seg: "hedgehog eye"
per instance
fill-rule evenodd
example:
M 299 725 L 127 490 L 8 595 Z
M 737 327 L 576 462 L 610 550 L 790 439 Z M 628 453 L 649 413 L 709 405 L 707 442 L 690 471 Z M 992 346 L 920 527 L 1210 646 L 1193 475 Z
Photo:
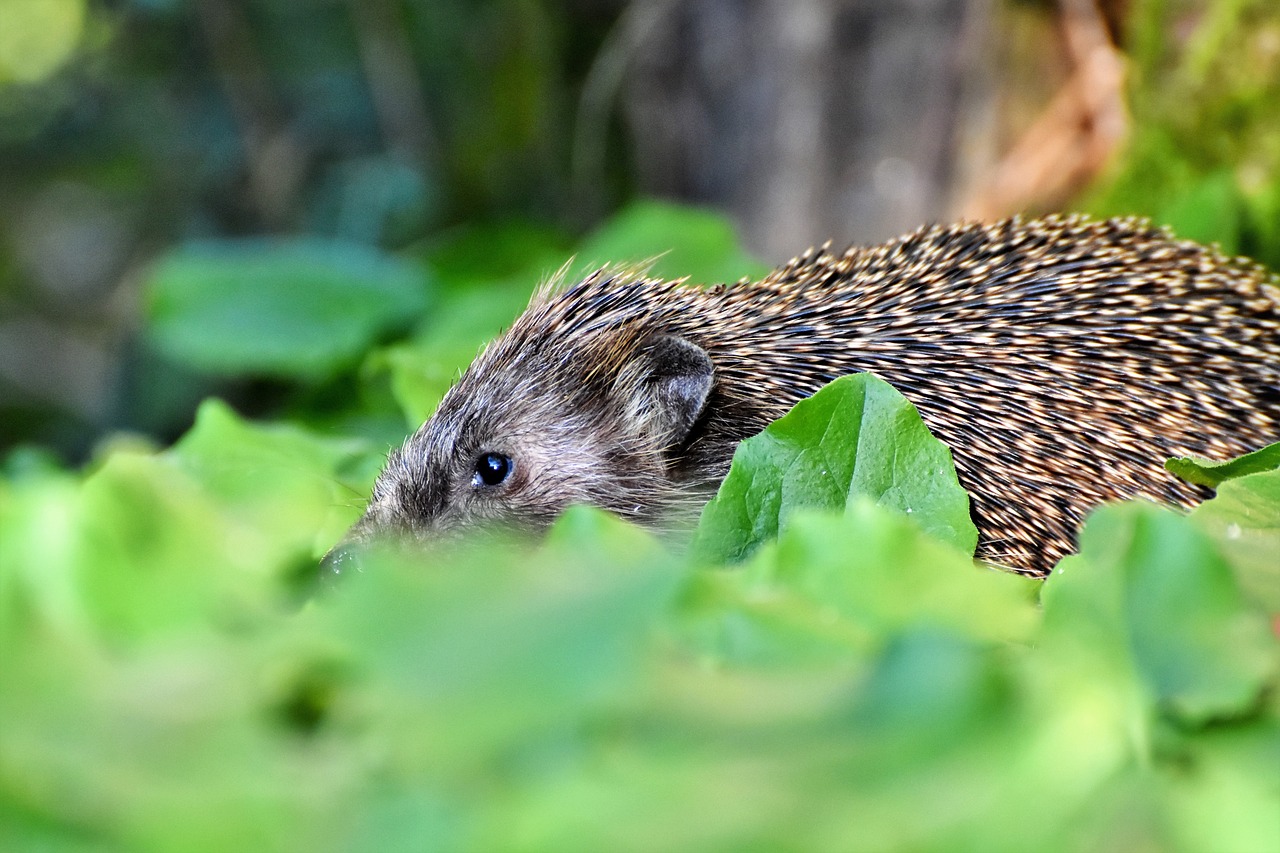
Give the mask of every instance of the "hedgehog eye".
M 513 466 L 510 457 L 504 454 L 489 452 L 479 456 L 475 464 L 475 472 L 473 478 L 473 486 L 496 486 L 504 482 L 509 475 Z

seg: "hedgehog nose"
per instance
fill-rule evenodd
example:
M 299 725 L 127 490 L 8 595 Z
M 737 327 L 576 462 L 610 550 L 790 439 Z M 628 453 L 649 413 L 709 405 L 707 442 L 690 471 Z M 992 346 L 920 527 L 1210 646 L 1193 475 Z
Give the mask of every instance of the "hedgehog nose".
M 337 582 L 340 576 L 360 571 L 359 549 L 352 544 L 340 542 L 321 559 L 319 570 L 319 579 L 322 585 L 331 586 Z

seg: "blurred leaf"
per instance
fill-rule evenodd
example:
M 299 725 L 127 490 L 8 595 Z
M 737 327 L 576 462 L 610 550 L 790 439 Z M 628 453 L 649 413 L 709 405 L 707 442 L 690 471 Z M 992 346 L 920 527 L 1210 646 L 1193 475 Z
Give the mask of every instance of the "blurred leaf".
M 769 270 L 743 252 L 731 226 L 723 216 L 704 211 L 652 201 L 640 201 L 632 204 L 616 215 L 581 244 L 572 278 L 579 278 L 594 269 L 609 265 L 639 265 L 649 267 L 653 275 L 671 279 L 688 277 L 694 285 L 736 281 L 743 277 L 760 277 Z
M 1194 723 L 1240 716 L 1252 709 L 1267 676 L 1275 672 L 1277 649 L 1264 616 L 1246 603 L 1228 565 L 1209 539 L 1186 519 L 1170 511 L 1136 503 L 1103 508 L 1092 515 L 1081 534 L 1081 555 L 1064 561 L 1044 585 L 1045 631 L 1075 648 L 1085 666 L 1101 664 L 1115 678 L 1126 680 L 1121 667 L 1131 666 L 1134 686 L 1160 709 Z
M 899 763 L 913 752 L 916 759 L 926 758 L 940 747 L 951 746 L 973 730 L 988 724 L 1000 711 L 1006 697 L 1005 674 L 988 651 L 967 636 L 937 629 L 916 627 L 892 636 L 863 683 L 850 720 L 867 739 L 877 743 Z
M 157 346 L 171 357 L 203 371 L 230 376 L 263 375 L 308 380 L 324 378 L 353 363 L 381 335 L 397 327 L 405 327 L 422 312 L 429 286 L 423 271 L 356 244 L 301 240 L 288 242 L 244 241 L 192 246 L 172 253 L 157 263 L 147 284 L 148 333 Z
M 141 849 L 281 849 L 299 840 L 313 848 L 332 828 L 325 793 L 351 776 L 350 766 L 333 765 L 323 751 L 301 752 L 269 710 L 280 687 L 273 666 L 292 670 L 305 648 L 291 639 L 300 623 L 286 621 L 274 560 L 290 549 L 288 532 L 228 506 L 254 492 L 253 505 L 267 517 L 280 511 L 261 497 L 261 475 L 277 479 L 270 465 L 238 472 L 241 481 L 207 489 L 174 456 L 117 443 L 83 480 L 64 473 L 23 481 L 12 491 L 0 487 L 0 715 L 0 843 L 34 844 Z M 216 424 L 217 407 L 210 407 L 194 443 L 197 447 L 221 426 L 220 450 L 233 458 L 246 436 L 230 436 L 229 414 Z M 325 462 L 300 436 L 277 433 L 278 451 L 304 459 L 310 448 L 315 469 Z M 309 541 L 315 519 L 304 520 L 301 535 Z M 298 496 L 288 488 L 274 492 L 280 501 Z
M 1245 727 L 1227 728 L 1207 732 L 1201 737 L 1184 741 L 1177 757 L 1182 772 L 1171 773 L 1161 780 L 1171 834 L 1180 848 L 1189 851 L 1210 849 L 1256 851 L 1280 849 L 1280 808 L 1276 808 L 1280 792 L 1280 716 L 1273 713 L 1270 718 Z
M 1242 587 L 1273 614 L 1280 614 L 1280 469 L 1247 475 L 1221 483 L 1214 498 L 1200 505 L 1189 515 L 1193 524 L 1215 537 L 1218 546 L 1233 564 Z
M 313 849 L 333 830 L 334 816 L 326 810 L 331 791 L 349 784 L 350 766 L 336 765 L 319 751 L 303 751 L 266 712 L 264 699 L 271 681 L 261 661 L 269 656 L 269 635 L 249 631 L 225 609 L 219 621 L 198 618 L 181 603 L 164 599 L 164 588 L 149 581 L 154 563 L 129 575 L 129 581 L 144 581 L 135 596 L 155 596 L 150 605 L 157 613 L 177 604 L 167 616 L 186 630 L 168 632 L 168 642 L 141 649 L 117 635 L 95 648 L 36 628 L 0 656 L 0 824 L 0 844 L 7 849 L 284 849 L 296 842 Z M 171 580 L 200 568 L 189 563 L 172 566 Z M 201 613 L 206 617 L 220 610 L 214 605 Z
M 432 270 L 443 289 L 456 290 L 490 286 L 495 283 L 521 279 L 528 292 L 562 265 L 571 255 L 570 242 L 563 234 L 544 225 L 527 221 L 515 220 L 492 225 L 471 226 L 452 230 L 433 240 L 420 254 Z
M 664 608 L 673 595 L 679 574 L 650 536 L 596 510 L 580 509 L 569 512 L 554 528 L 545 547 L 529 555 L 494 542 L 456 551 L 414 556 L 388 555 L 338 591 L 331 604 L 336 627 L 383 690 L 382 710 L 405 715 L 403 724 L 412 726 L 417 744 L 405 746 L 406 760 L 427 762 L 424 766 L 484 764 L 515 744 L 571 722 L 582 707 L 598 703 L 633 683 Z
M 702 515 L 695 544 L 696 551 L 710 562 L 739 561 L 786 528 L 790 515 L 802 507 L 843 508 L 864 496 L 910 515 L 926 531 L 966 553 L 973 554 L 978 534 L 970 519 L 968 496 L 958 482 L 949 448 L 930 435 L 914 406 L 884 381 L 867 373 L 838 379 L 813 396 L 797 404 L 790 413 L 739 446 L 727 478 Z
M 829 614 L 834 611 L 846 618 L 866 620 L 876 633 L 914 623 L 944 625 L 969 635 L 1002 641 L 1026 639 L 1039 620 L 1034 601 L 1041 582 L 977 565 L 963 554 L 945 545 L 909 518 L 864 497 L 854 500 L 841 517 L 824 518 L 810 511 L 796 514 L 781 537 L 771 559 L 754 560 L 742 569 L 743 582 L 752 592 L 775 583 L 809 599 Z
M 1217 461 L 1187 457 L 1172 458 L 1165 461 L 1165 469 L 1191 483 L 1216 488 L 1223 482 L 1255 473 L 1280 469 L 1280 442 L 1227 461 Z
M 1034 599 L 1040 582 L 983 567 L 923 532 L 908 518 L 863 498 L 853 502 L 843 516 L 809 510 L 797 510 L 774 546 L 763 548 L 734 572 L 713 572 L 696 577 L 686 595 L 684 630 L 708 655 L 737 662 L 788 662 L 837 656 L 874 647 L 885 635 L 910 625 L 931 625 L 998 642 L 1026 640 L 1039 622 Z
M 0 88 L 9 83 L 34 83 L 52 75 L 67 61 L 78 46 L 84 32 L 86 12 L 84 0 L 4 0 L 3 24 L 0 28 Z
M 1262 615 L 1246 605 L 1228 566 L 1206 538 L 1183 519 L 1171 513 L 1152 513 L 1136 524 L 1125 567 L 1127 571 L 1126 612 L 1136 662 L 1159 700 L 1178 714 L 1196 721 L 1241 714 L 1251 708 L 1276 662 L 1276 648 Z
M 61 462 L 53 452 L 37 445 L 20 445 L 10 450 L 0 461 L 0 477 L 16 480 L 29 479 L 40 479 L 56 474 L 62 470 Z
M 1132 112 L 1131 131 L 1121 152 L 1085 202 L 1086 208 L 1103 215 L 1142 214 L 1171 227 L 1183 238 L 1219 243 L 1228 255 L 1245 252 L 1274 268 L 1280 264 L 1280 244 L 1276 244 L 1276 194 L 1280 184 L 1280 147 L 1275 144 L 1274 128 L 1280 118 L 1280 53 L 1274 47 L 1280 32 L 1280 8 L 1268 0 L 1242 0 L 1198 5 L 1164 0 L 1136 0 L 1126 17 L 1127 89 L 1126 105 Z
M 95 472 L 79 483 L 48 481 L 24 489 L 0 521 L 0 529 L 12 524 L 0 546 L 0 628 L 5 616 L 18 618 L 17 627 L 55 632 L 69 642 L 86 643 L 96 639 L 126 648 L 136 643 L 174 638 L 230 596 L 244 594 L 262 604 L 264 588 L 249 589 L 240 573 L 261 564 L 252 547 L 237 552 L 234 533 L 213 503 L 170 461 L 146 452 L 118 451 L 109 454 Z
M 259 549 L 264 538 L 224 517 L 216 503 L 169 458 L 130 452 L 116 452 L 106 458 L 99 469 L 85 480 L 70 532 L 70 559 L 81 587 L 80 595 L 92 611 L 97 628 L 118 643 L 167 641 L 237 596 L 248 595 L 264 604 L 269 584 L 246 584 L 240 573 L 259 574 L 265 563 Z
M 264 535 L 256 549 L 259 555 L 276 562 L 300 555 L 317 556 L 330 546 L 360 514 L 363 497 L 371 484 L 368 475 L 383 456 L 361 440 L 324 438 L 289 424 L 268 425 L 246 422 L 220 401 L 210 400 L 201 405 L 194 426 L 172 450 L 172 457 L 222 508 L 223 512 L 255 525 Z M 363 473 L 359 482 L 344 481 L 340 475 L 350 469 Z
M 73 542 L 73 526 L 79 495 L 79 484 L 70 475 L 48 472 L 44 477 L 10 483 L 0 478 L 0 648 L 11 647 L 37 627 L 67 636 L 87 634 L 90 628 L 88 605 L 82 598 Z

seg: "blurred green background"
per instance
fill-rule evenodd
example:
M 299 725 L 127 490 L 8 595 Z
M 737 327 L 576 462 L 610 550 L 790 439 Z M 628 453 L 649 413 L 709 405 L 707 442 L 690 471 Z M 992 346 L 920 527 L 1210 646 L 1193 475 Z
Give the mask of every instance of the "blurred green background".
M 427 410 L 450 372 L 517 311 L 529 290 L 573 254 L 583 263 L 645 259 L 701 239 L 702 260 L 676 255 L 659 266 L 665 274 L 713 277 L 757 272 L 816 241 L 875 242 L 930 220 L 1075 208 L 1151 216 L 1184 234 L 1280 264 L 1280 11 L 1262 0 L 1204 3 L 1181 0 L 922 0 L 916 3 L 551 0 L 7 0 L 0 4 L 0 455 L 15 445 L 39 445 L 69 463 L 83 461 L 105 434 L 129 430 L 168 444 L 189 426 L 198 400 L 216 393 L 247 414 L 279 414 L 390 443 Z M 733 226 L 651 204 L 653 198 L 717 209 Z

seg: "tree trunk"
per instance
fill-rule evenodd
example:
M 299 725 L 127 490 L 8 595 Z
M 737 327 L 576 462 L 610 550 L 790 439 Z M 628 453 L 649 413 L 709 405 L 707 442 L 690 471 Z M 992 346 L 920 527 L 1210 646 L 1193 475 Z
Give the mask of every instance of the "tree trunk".
M 650 21 L 642 41 L 634 44 L 625 92 L 625 110 L 643 189 L 654 194 L 716 205 L 734 215 L 748 244 L 765 258 L 779 261 L 818 241 L 874 243 L 932 220 L 944 219 L 957 208 L 977 173 L 992 161 L 990 131 L 995 92 L 990 71 L 991 0 L 649 0 Z

